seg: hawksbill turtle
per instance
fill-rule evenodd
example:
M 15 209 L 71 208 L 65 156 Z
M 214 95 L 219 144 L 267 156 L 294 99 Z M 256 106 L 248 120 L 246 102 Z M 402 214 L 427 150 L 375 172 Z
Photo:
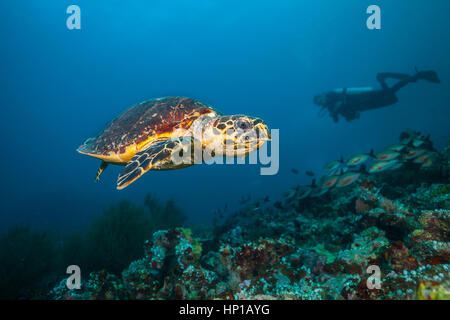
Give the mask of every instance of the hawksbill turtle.
M 95 178 L 96 182 L 108 164 L 113 164 L 125 166 L 118 178 L 117 189 L 123 189 L 150 170 L 169 170 L 182 168 L 205 161 L 203 155 L 199 162 L 194 156 L 197 149 L 202 151 L 202 155 L 207 154 L 211 157 L 218 156 L 229 156 L 228 150 L 232 150 L 232 157 L 244 157 L 261 147 L 266 141 L 270 140 L 270 132 L 264 121 L 258 118 L 241 115 L 226 116 L 221 114 L 208 105 L 194 99 L 185 97 L 166 97 L 145 101 L 133 106 L 107 125 L 101 133 L 95 137 L 88 139 L 76 150 L 80 153 L 103 160 Z M 178 161 L 187 151 L 191 151 L 188 160 Z M 204 152 L 209 149 L 209 153 Z

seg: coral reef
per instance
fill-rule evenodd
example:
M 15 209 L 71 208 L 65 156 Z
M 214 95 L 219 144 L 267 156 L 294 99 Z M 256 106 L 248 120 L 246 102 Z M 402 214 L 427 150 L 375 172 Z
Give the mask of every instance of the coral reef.
M 450 186 L 448 178 L 450 153 L 446 151 L 440 153 L 431 167 L 412 163 L 394 171 L 381 172 L 375 175 L 363 175 L 347 186 L 328 190 L 325 194 L 315 197 L 305 196 L 305 188 L 298 186 L 289 189 L 279 201 L 271 202 L 265 199 L 251 203 L 246 201 L 241 209 L 225 217 L 221 223 L 216 222 L 208 231 L 198 230 L 195 237 L 187 228 L 170 228 L 154 232 L 152 238 L 145 242 L 143 257 L 133 262 L 117 277 L 105 271 L 94 272 L 84 281 L 80 290 L 67 290 L 63 281 L 50 292 L 49 297 L 56 299 L 311 299 L 450 299 L 450 211 L 449 196 Z

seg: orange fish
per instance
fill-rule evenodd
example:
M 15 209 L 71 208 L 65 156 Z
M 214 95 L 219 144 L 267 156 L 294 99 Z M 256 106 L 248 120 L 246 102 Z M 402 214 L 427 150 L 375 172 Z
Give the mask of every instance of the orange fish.
M 348 172 L 340 176 L 336 184 L 336 187 L 339 188 L 347 186 L 352 184 L 353 183 L 360 177 L 361 173 L 362 172 Z
M 395 165 L 399 162 L 398 160 L 394 159 L 395 160 L 383 161 L 378 161 L 372 164 L 372 166 L 370 167 L 368 172 L 371 173 L 376 173 L 384 171 L 389 169 Z
M 421 166 L 421 168 L 429 168 L 433 166 L 434 164 L 434 159 L 430 158 L 429 158 L 423 162 Z
M 401 168 L 402 166 L 403 168 L 404 163 L 399 161 L 393 165 L 389 168 L 387 169 L 390 170 L 396 170 Z
M 398 158 L 400 155 L 400 153 L 391 149 L 387 149 L 378 153 L 377 152 L 376 158 L 379 160 L 387 161 L 388 160 L 392 160 Z
M 337 176 L 327 176 L 322 178 L 321 185 L 322 188 L 329 188 L 333 187 L 336 183 L 339 177 Z
M 370 154 L 363 153 L 357 154 L 354 155 L 349 158 L 346 164 L 348 166 L 357 166 L 365 162 L 371 157 L 375 157 L 373 153 L 373 150 L 371 150 Z
M 417 157 L 413 160 L 413 163 L 421 164 L 425 162 L 426 160 L 430 158 L 431 154 L 430 153 L 426 153 L 424 154 L 423 154 Z
M 414 159 L 415 158 L 421 155 L 427 151 L 423 149 L 410 149 L 412 150 L 408 150 L 403 156 L 403 159 L 408 160 Z
M 334 172 L 339 169 L 342 164 L 342 161 L 335 160 L 328 163 L 324 166 L 324 171 L 325 171 L 329 173 Z

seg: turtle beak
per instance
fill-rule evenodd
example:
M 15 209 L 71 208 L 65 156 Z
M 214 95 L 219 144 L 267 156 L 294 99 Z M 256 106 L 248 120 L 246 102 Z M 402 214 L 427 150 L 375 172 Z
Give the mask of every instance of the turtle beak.
M 269 141 L 271 140 L 271 136 L 270 131 L 268 127 L 265 123 L 258 123 L 256 126 L 256 131 L 258 135 L 258 140 L 263 141 Z
M 93 151 L 89 149 L 89 143 L 93 140 L 92 138 L 88 138 L 81 146 L 76 149 L 76 151 L 82 154 L 87 154 Z
M 76 149 L 77 152 L 82 154 L 85 153 L 86 145 L 87 144 L 84 144 L 82 145 Z

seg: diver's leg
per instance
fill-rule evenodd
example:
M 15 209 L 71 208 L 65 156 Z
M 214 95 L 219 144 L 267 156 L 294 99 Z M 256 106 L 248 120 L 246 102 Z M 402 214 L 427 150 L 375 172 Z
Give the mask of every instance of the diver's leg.
M 383 89 L 388 89 L 388 87 L 386 83 L 386 78 L 383 73 L 379 73 L 378 75 L 377 73 L 377 80 L 380 84 Z
M 394 93 L 395 93 L 400 89 L 412 82 L 416 82 L 419 78 L 417 74 L 413 76 L 410 76 L 407 78 L 400 80 L 399 82 L 392 86 L 390 90 Z
M 377 81 L 379 82 L 383 89 L 389 89 L 389 88 L 386 82 L 386 79 L 390 78 L 393 79 L 405 80 L 411 77 L 411 76 L 407 74 L 397 73 L 390 73 L 387 72 L 383 73 L 378 73 L 377 76 Z
M 376 78 L 381 77 L 385 79 L 389 78 L 402 80 L 407 78 L 411 77 L 410 75 L 402 73 L 393 73 L 385 72 L 383 73 L 379 73 Z
M 338 112 L 336 109 L 337 109 L 335 105 L 331 105 L 327 107 L 330 115 L 335 123 L 337 123 L 339 121 Z
M 436 72 L 432 71 L 421 71 L 411 76 L 403 74 L 395 73 L 384 73 L 378 74 L 377 78 L 380 82 L 384 90 L 388 88 L 386 84 L 385 79 L 390 78 L 400 79 L 401 80 L 389 89 L 394 93 L 403 87 L 412 82 L 415 82 L 420 79 L 427 80 L 434 83 L 440 83 L 440 79 L 438 77 Z

